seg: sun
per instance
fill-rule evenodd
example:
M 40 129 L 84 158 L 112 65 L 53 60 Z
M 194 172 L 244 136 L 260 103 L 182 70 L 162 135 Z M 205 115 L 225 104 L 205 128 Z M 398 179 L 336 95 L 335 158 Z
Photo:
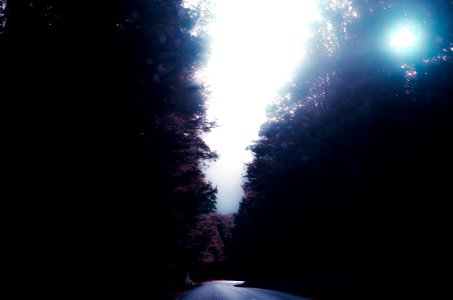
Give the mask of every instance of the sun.
M 390 46 L 396 50 L 397 52 L 401 52 L 402 50 L 406 50 L 413 47 L 417 41 L 418 40 L 418 36 L 416 31 L 415 30 L 408 27 L 403 27 L 394 33 L 391 37 L 390 42 Z

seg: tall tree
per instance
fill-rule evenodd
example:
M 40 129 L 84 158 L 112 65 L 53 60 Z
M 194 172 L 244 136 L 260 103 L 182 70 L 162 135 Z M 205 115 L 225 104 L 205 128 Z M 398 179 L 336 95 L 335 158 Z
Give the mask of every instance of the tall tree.
M 407 1 L 353 2 L 344 1 L 343 5 L 324 5 L 326 20 L 317 32 L 323 36 L 313 40 L 309 60 L 269 110 L 269 120 L 262 128 L 259 141 L 251 147 L 256 158 L 248 165 L 244 188 L 245 194 L 237 217 L 235 234 L 236 256 L 252 279 L 285 279 L 308 276 L 330 276 L 367 279 L 380 282 L 380 287 L 394 285 L 400 287 L 413 282 L 423 283 L 431 289 L 442 285 L 424 274 L 435 272 L 433 260 L 439 264 L 447 257 L 442 254 L 447 217 L 444 212 L 447 204 L 441 194 L 448 193 L 443 170 L 452 168 L 451 147 L 447 139 L 452 128 L 452 91 L 444 74 L 451 72 L 452 46 L 451 3 L 438 1 L 416 5 L 424 10 L 423 23 L 436 34 L 425 37 L 430 49 L 420 55 L 396 59 L 384 52 L 378 34 L 387 22 L 392 22 L 396 15 L 414 14 Z M 427 252 L 421 251 L 417 243 L 432 244 L 434 248 Z M 406 253 L 413 253 L 420 259 L 414 262 Z M 439 233 L 440 237 L 431 236 L 427 231 Z
M 201 134 L 211 127 L 206 121 L 203 88 L 195 79 L 195 71 L 204 59 L 204 42 L 201 34 L 195 35 L 193 29 L 197 24 L 196 15 L 182 6 L 182 1 L 136 0 L 93 1 L 20 0 L 7 2 L 6 11 L 7 22 L 4 33 L 0 33 L 2 57 L 7 58 L 2 69 L 1 92 L 5 101 L 19 106 L 17 124 L 24 128 L 25 141 L 20 148 L 22 155 L 19 168 L 29 177 L 20 184 L 39 195 L 39 200 L 29 204 L 32 218 L 42 225 L 42 219 L 49 219 L 48 225 L 39 230 L 47 237 L 43 243 L 50 247 L 57 242 L 63 245 L 62 258 L 70 256 L 72 261 L 64 260 L 64 269 L 70 273 L 80 273 L 81 286 L 104 286 L 102 293 L 117 293 L 128 298 L 145 295 L 163 300 L 164 294 L 182 285 L 188 262 L 187 236 L 198 215 L 215 210 L 216 191 L 206 179 L 202 171 L 204 161 L 216 157 L 201 139 Z

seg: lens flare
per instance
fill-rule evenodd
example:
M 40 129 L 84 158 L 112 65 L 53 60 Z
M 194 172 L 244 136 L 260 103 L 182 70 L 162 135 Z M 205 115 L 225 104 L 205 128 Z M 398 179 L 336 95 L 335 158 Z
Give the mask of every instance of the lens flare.
M 413 47 L 417 40 L 417 34 L 415 30 L 407 27 L 403 27 L 393 34 L 390 41 L 390 46 L 396 50 L 398 52 Z

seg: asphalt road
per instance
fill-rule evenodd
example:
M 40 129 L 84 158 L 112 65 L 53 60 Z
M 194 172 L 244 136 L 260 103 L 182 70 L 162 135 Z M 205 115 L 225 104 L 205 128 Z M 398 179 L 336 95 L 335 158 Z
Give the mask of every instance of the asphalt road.
M 231 281 L 215 281 L 206 283 L 199 287 L 194 289 L 178 298 L 178 300 L 309 300 L 309 299 L 281 292 L 270 290 L 255 288 L 238 287 L 234 286 L 243 282 Z

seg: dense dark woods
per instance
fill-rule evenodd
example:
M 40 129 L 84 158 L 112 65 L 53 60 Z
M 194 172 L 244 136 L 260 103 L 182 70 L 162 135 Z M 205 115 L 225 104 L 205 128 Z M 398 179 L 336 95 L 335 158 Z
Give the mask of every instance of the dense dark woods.
M 207 40 L 197 26 L 208 19 L 206 12 L 183 9 L 179 0 L 112 0 L 86 1 L 30 0 L 0 0 L 0 97 L 8 117 L 9 174 L 12 229 L 18 261 L 15 272 L 38 283 L 39 290 L 64 296 L 81 295 L 85 298 L 160 299 L 203 280 L 224 278 L 245 279 L 248 284 L 283 289 L 322 299 L 372 299 L 381 296 L 403 299 L 410 294 L 436 295 L 448 285 L 450 212 L 452 155 L 453 91 L 450 77 L 453 71 L 453 4 L 449 1 L 321 1 L 325 20 L 312 26 L 315 33 L 302 66 L 268 110 L 269 121 L 262 125 L 259 140 L 250 147 L 255 159 L 246 166 L 243 198 L 237 215 L 221 215 L 215 212 L 216 190 L 206 179 L 202 171 L 205 164 L 216 156 L 200 137 L 213 126 L 205 119 L 205 89 L 195 78 L 195 71 L 207 61 Z M 392 53 L 384 46 L 386 24 L 402 19 L 417 19 L 426 31 L 422 50 L 405 55 Z
M 290 84 L 282 90 L 280 99 L 269 108 L 269 121 L 262 126 L 260 138 L 251 148 L 256 158 L 248 165 L 244 186 L 245 194 L 238 213 L 233 239 L 238 265 L 242 266 L 246 278 L 256 283 L 290 289 L 310 295 L 335 299 L 356 297 L 362 299 L 380 297 L 378 291 L 392 298 L 407 297 L 409 293 L 435 295 L 447 286 L 444 276 L 448 263 L 449 202 L 452 161 L 451 135 L 453 122 L 452 55 L 452 19 L 453 5 L 448 1 L 434 1 L 419 3 L 399 1 L 354 1 L 361 18 L 351 20 L 349 7 L 325 6 L 326 15 L 337 30 L 336 34 L 314 39 L 308 62 Z M 407 19 L 417 17 L 433 33 L 425 38 L 430 48 L 417 55 L 396 56 L 387 52 L 381 39 L 383 24 L 407 12 Z
M 28 1 L 9 0 L 4 11 L 6 22 L 0 33 L 0 47 L 2 62 L 1 94 L 2 102 L 12 104 L 15 118 L 10 124 L 19 145 L 15 157 L 15 172 L 19 173 L 20 230 L 27 246 L 20 247 L 24 259 L 40 266 L 33 267 L 36 278 L 52 277 L 39 287 L 51 291 L 61 290 L 66 296 L 95 289 L 84 297 L 115 296 L 126 299 L 144 298 L 163 299 L 165 294 L 181 288 L 196 258 L 190 249 L 189 232 L 201 215 L 215 210 L 216 191 L 202 174 L 203 163 L 216 157 L 201 139 L 201 134 L 211 127 L 206 120 L 202 86 L 194 79 L 195 69 L 204 62 L 205 41 L 191 33 L 197 22 L 197 14 L 182 8 L 181 1 L 60 1 L 56 0 Z

